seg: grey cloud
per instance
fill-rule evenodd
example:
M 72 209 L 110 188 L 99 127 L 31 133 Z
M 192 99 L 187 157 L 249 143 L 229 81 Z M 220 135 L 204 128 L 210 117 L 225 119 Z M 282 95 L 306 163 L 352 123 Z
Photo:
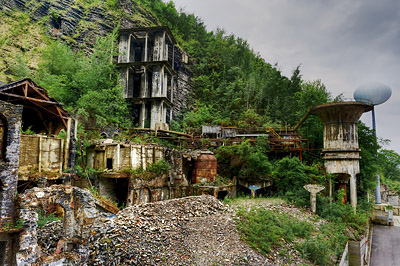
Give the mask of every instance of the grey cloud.
M 210 30 L 214 29 L 218 26 L 225 29 L 227 33 L 231 33 L 248 40 L 249 44 L 269 62 L 273 63 L 277 62 L 283 73 L 289 76 L 297 65 L 301 64 L 302 73 L 304 78 L 310 80 L 321 79 L 334 96 L 344 92 L 346 97 L 352 97 L 354 91 L 359 85 L 369 81 L 379 81 L 392 87 L 393 92 L 392 97 L 388 102 L 377 108 L 378 121 L 378 133 L 381 137 L 392 139 L 391 148 L 400 152 L 400 138 L 397 134 L 400 130 L 399 116 L 400 110 L 400 1 L 396 0 L 249 0 L 175 0 L 176 6 L 186 6 L 187 11 L 192 12 L 201 17 Z M 371 119 L 365 114 L 363 119 L 367 122 Z

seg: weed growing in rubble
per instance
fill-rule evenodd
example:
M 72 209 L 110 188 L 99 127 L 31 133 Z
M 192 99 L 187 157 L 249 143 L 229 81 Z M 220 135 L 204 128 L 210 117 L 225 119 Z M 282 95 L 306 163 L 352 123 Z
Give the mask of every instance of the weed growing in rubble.
M 46 214 L 46 213 L 39 209 L 38 212 L 38 218 L 37 223 L 38 227 L 42 227 L 48 223 L 55 221 L 58 221 L 62 219 L 61 217 L 57 217 L 53 214 L 55 213 L 51 213 L 47 215 Z
M 162 160 L 157 161 L 152 164 L 148 165 L 145 171 L 142 167 L 136 168 L 138 169 L 125 168 L 122 173 L 124 173 L 131 177 L 143 178 L 144 179 L 149 179 L 161 176 L 161 175 L 166 174 L 170 171 L 171 167 L 171 165 L 166 160 L 162 159 Z

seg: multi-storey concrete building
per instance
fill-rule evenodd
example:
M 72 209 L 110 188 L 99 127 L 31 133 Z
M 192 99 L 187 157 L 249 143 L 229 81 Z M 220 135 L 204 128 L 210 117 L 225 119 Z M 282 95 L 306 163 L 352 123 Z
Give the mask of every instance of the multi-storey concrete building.
M 124 86 L 124 97 L 130 102 L 132 118 L 135 126 L 140 128 L 163 129 L 168 129 L 172 115 L 172 111 L 174 104 L 174 93 L 176 89 L 177 78 L 176 77 L 175 48 L 176 42 L 171 32 L 168 27 L 159 26 L 155 27 L 146 27 L 120 30 L 118 64 L 121 70 L 121 75 Z

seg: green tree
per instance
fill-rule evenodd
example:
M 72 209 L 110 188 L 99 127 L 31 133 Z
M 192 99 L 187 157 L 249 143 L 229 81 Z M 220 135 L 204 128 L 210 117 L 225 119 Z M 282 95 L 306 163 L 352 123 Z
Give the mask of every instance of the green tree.
M 226 177 L 233 178 L 234 176 L 246 179 L 250 178 L 259 179 L 268 179 L 272 177 L 272 165 L 265 153 L 265 148 L 268 143 L 260 139 L 257 145 L 252 146 L 248 140 L 238 145 L 219 147 L 216 152 L 216 156 L 218 160 L 219 174 Z
M 319 80 L 311 82 L 303 82 L 301 85 L 301 90 L 296 92 L 294 98 L 297 107 L 296 116 L 298 121 L 311 110 L 316 106 L 327 103 L 330 98 L 330 93 L 326 89 L 325 85 Z M 319 118 L 315 115 L 311 115 L 304 121 L 300 128 L 300 132 L 303 137 L 309 140 L 310 148 L 319 149 L 323 147 L 323 125 Z
M 378 171 L 377 155 L 377 151 L 379 147 L 373 130 L 370 129 L 361 122 L 359 122 L 358 127 L 358 133 L 360 152 L 361 159 L 360 162 L 360 172 L 357 181 L 359 185 L 359 191 L 367 192 L 375 188 L 376 184 L 376 175 Z
M 106 36 L 97 39 L 90 57 L 80 53 L 74 53 L 69 46 L 59 41 L 53 42 L 43 51 L 42 58 L 37 71 L 34 76 L 40 85 L 47 89 L 50 95 L 62 102 L 68 110 L 76 112 L 79 116 L 80 121 L 89 127 L 97 127 L 109 124 L 120 126 L 129 126 L 127 118 L 128 111 L 127 104 L 122 95 L 122 87 L 119 81 L 119 73 L 112 61 L 112 58 L 117 55 L 117 47 L 116 43 L 118 28 Z
M 382 149 L 383 150 L 379 150 L 378 156 L 379 168 L 382 175 L 387 179 L 393 180 L 400 181 L 400 155 L 394 151 L 390 150 Z
M 318 184 L 325 185 L 325 177 L 318 166 L 308 166 L 304 164 L 297 158 L 292 158 L 286 157 L 274 163 L 274 186 L 278 193 L 279 193 L 297 205 L 302 206 L 309 205 L 309 192 L 304 189 L 304 185 L 312 183 L 312 184 L 317 183 Z

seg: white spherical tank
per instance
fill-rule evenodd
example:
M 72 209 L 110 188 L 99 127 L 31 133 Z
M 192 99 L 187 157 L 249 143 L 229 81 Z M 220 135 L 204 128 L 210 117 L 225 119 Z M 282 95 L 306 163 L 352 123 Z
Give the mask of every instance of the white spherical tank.
M 392 93 L 392 91 L 390 87 L 381 83 L 377 82 L 370 82 L 372 83 L 365 84 L 356 89 L 354 93 L 354 99 L 359 102 L 364 102 L 368 104 L 377 105 L 381 104 L 387 101 L 390 97 Z

